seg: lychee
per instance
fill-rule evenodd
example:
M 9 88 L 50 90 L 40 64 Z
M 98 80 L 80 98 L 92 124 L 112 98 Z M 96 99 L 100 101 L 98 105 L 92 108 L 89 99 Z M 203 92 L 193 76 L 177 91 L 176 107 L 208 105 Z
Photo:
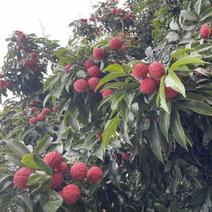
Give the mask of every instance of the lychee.
M 44 121 L 46 117 L 43 113 L 41 113 L 36 117 L 37 119 L 37 121 Z
M 87 180 L 91 183 L 95 184 L 99 182 L 99 180 L 100 182 L 103 176 L 103 172 L 101 168 L 96 166 L 94 166 L 90 168 L 87 173 Z
M 173 89 L 170 87 L 165 87 L 165 92 L 166 98 L 171 99 L 171 98 L 175 98 L 177 96 L 177 92 Z
M 154 93 L 157 87 L 157 85 L 156 81 L 152 78 L 147 78 L 143 79 L 140 83 L 140 91 L 145 94 L 150 94 Z
M 148 71 L 148 66 L 142 63 L 138 63 L 140 64 L 136 64 L 133 68 L 133 71 L 132 72 L 133 76 L 137 79 L 145 78 L 147 76 L 149 69 Z
M 45 116 L 49 114 L 51 112 L 49 108 L 43 108 L 42 112 L 41 113 L 45 115 Z
M 29 120 L 29 124 L 31 125 L 35 125 L 37 122 L 38 121 L 36 117 L 31 117 Z
M 63 160 L 62 156 L 57 151 L 54 151 L 50 152 L 45 155 L 43 160 L 45 164 L 53 168 L 54 169 L 59 169 L 60 165 Z
M 165 73 L 164 67 L 163 64 L 162 64 L 159 62 L 154 62 L 150 64 L 149 67 L 149 71 L 150 77 L 154 78 L 155 79 L 160 79 Z
M 87 75 L 90 77 L 98 77 L 100 74 L 100 70 L 98 66 L 91 66 L 91 67 L 87 69 Z
M 66 185 L 62 190 L 60 193 L 60 194 L 63 198 L 64 201 L 69 204 L 73 204 L 78 201 L 78 200 L 80 197 L 81 193 L 79 187 L 73 184 L 68 184 L 70 185 Z
M 121 38 L 117 37 L 112 37 L 109 43 L 109 47 L 114 50 L 120 49 L 122 47 L 123 41 Z
M 36 107 L 32 107 L 31 109 L 31 113 L 33 113 L 38 109 Z
M 99 82 L 99 78 L 95 77 L 93 77 L 89 79 L 88 82 L 89 89 L 92 91 L 96 91 L 95 90 Z
M 103 98 L 104 98 L 112 94 L 113 92 L 113 90 L 111 89 L 104 89 L 106 90 L 102 90 L 101 93 Z
M 92 66 L 96 65 L 94 61 L 91 59 L 87 59 L 84 63 L 85 68 L 87 69 L 91 67 Z
M 67 162 L 66 163 L 65 161 L 61 163 L 59 167 L 59 171 L 63 173 L 63 174 L 67 171 L 68 167 Z
M 88 84 L 86 80 L 84 79 L 78 79 L 80 80 L 76 80 L 74 83 L 74 90 L 77 92 L 81 93 L 85 92 L 88 86 Z
M 55 171 L 51 177 L 51 188 L 53 189 L 57 189 L 64 181 L 63 174 L 61 172 Z
M 81 181 L 85 179 L 87 174 L 87 167 L 85 163 L 79 162 L 75 164 L 71 167 L 70 172 L 71 177 L 74 179 Z
M 65 69 L 65 73 L 69 74 L 70 72 L 71 74 L 72 68 L 72 64 L 68 64 L 63 68 Z
M 1 79 L 0 82 L 0 89 L 5 89 L 5 83 L 6 85 L 5 80 Z
M 208 39 L 209 38 L 211 34 L 211 30 L 208 24 L 203 24 L 202 26 L 201 24 L 200 30 L 200 34 L 203 39 Z
M 25 167 L 24 167 L 20 169 L 15 172 L 15 174 L 13 178 L 13 182 L 15 186 L 16 187 L 22 189 L 28 188 L 27 187 L 27 182 L 29 175 L 31 175 L 34 171 L 32 169 Z
M 94 48 L 93 51 L 93 57 L 97 60 L 103 60 L 105 58 L 106 54 L 105 49 L 103 48 Z

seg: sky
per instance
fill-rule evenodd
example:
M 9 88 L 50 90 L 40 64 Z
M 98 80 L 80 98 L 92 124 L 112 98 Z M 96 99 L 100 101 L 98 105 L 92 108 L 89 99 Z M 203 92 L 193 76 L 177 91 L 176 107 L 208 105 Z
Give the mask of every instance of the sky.
M 60 40 L 60 43 L 63 47 L 67 44 L 71 31 L 68 27 L 69 23 L 74 20 L 80 18 L 88 18 L 90 13 L 92 12 L 92 5 L 96 4 L 100 0 L 62 0 L 58 1 L 54 0 L 2 0 L 0 3 L 0 68 L 3 64 L 3 58 L 6 53 L 7 48 L 7 44 L 4 39 L 9 36 L 13 31 L 18 30 L 22 31 L 26 33 L 34 33 L 38 35 L 38 36 L 42 36 L 44 30 L 45 35 L 50 35 L 50 39 Z

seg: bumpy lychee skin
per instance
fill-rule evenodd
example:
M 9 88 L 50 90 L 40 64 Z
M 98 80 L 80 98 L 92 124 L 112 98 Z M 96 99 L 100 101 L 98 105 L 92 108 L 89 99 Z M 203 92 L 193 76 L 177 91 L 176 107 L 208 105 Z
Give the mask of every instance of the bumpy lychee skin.
M 162 64 L 159 62 L 154 62 L 150 64 L 149 67 L 149 73 L 152 78 L 156 79 L 160 79 L 165 73 L 164 67 L 163 64 Z
M 143 79 L 140 83 L 140 91 L 145 94 L 151 94 L 155 92 L 157 87 L 157 82 L 152 78 L 147 78 Z
M 202 26 L 201 24 L 200 30 L 200 34 L 203 39 L 208 39 L 209 38 L 211 34 L 211 30 L 208 24 L 203 24 Z
M 77 180 L 82 181 L 86 178 L 87 172 L 87 167 L 85 163 L 79 162 L 75 164 L 71 167 L 70 172 L 70 174 L 72 178 Z
M 71 74 L 72 68 L 72 64 L 68 64 L 63 68 L 65 69 L 65 73 L 69 74 L 70 72 Z
M 27 182 L 29 175 L 33 173 L 34 171 L 32 169 L 25 167 L 22 168 L 16 171 L 14 176 L 13 178 L 13 182 L 15 186 L 16 187 L 22 189 L 28 188 L 27 187 Z
M 101 180 L 103 176 L 103 172 L 101 168 L 96 166 L 94 166 L 90 168 L 87 173 L 87 180 L 91 183 L 96 184 L 101 181 Z
M 95 66 L 96 65 L 94 61 L 91 59 L 87 59 L 84 63 L 85 68 L 87 69 L 91 67 L 91 66 Z
M 88 84 L 86 80 L 84 79 L 80 79 L 74 82 L 74 90 L 79 93 L 81 93 L 85 92 L 88 86 Z
M 43 114 L 46 116 L 47 115 L 51 112 L 49 108 L 43 108 L 42 113 Z
M 177 96 L 177 92 L 173 89 L 170 87 L 165 87 L 165 92 L 166 98 L 171 99 L 176 97 Z
M 98 66 L 91 66 L 91 67 L 87 69 L 87 75 L 90 77 L 99 77 L 100 73 L 100 70 Z
M 105 48 L 94 48 L 93 51 L 93 58 L 97 60 L 103 60 L 105 58 L 106 54 L 105 50 L 103 49 Z
M 132 72 L 133 76 L 137 79 L 145 78 L 147 76 L 149 69 L 148 71 L 148 66 L 142 63 L 138 63 L 140 64 L 136 64 L 133 68 L 133 71 Z
M 59 167 L 59 171 L 63 173 L 63 174 L 67 171 L 68 167 L 67 162 L 66 163 L 65 161 L 61 163 Z
M 70 185 L 65 186 L 60 193 L 60 194 L 63 198 L 64 202 L 68 203 L 69 204 L 73 204 L 77 202 L 80 197 L 81 193 L 79 187 L 73 184 L 68 184 Z
M 51 188 L 53 189 L 57 189 L 64 181 L 63 174 L 60 172 L 56 171 L 56 173 L 55 171 L 51 177 Z
M 33 126 L 34 125 L 36 124 L 38 120 L 37 119 L 36 117 L 31 117 L 29 120 L 29 124 Z
M 123 40 L 121 38 L 117 37 L 112 37 L 109 43 L 109 47 L 114 50 L 117 50 L 121 48 L 123 43 Z
M 111 89 L 104 89 L 106 90 L 102 90 L 101 93 L 103 98 L 104 98 L 112 94 L 113 92 L 113 90 Z
M 89 89 L 92 91 L 96 91 L 95 90 L 99 82 L 99 78 L 95 77 L 93 77 L 89 79 L 88 82 Z
M 53 168 L 54 169 L 59 169 L 60 165 L 63 160 L 62 156 L 56 151 L 52 151 L 54 152 L 50 152 L 45 155 L 43 160 L 45 164 Z

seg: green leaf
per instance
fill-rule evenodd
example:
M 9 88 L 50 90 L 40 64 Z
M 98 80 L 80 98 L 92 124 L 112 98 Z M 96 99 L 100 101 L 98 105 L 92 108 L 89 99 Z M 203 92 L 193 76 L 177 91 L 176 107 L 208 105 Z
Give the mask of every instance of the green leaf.
M 157 159 L 163 163 L 164 161 L 162 151 L 162 147 L 160 141 L 160 134 L 156 121 L 152 120 L 150 122 L 150 127 L 149 140 L 150 146 L 153 152 Z
M 103 85 L 112 80 L 117 78 L 125 76 L 125 74 L 123 73 L 119 73 L 115 72 L 107 75 L 99 81 L 98 86 L 97 84 L 96 90 Z
M 21 142 L 11 139 L 9 140 L 7 140 L 6 143 L 8 148 L 9 148 L 15 153 L 21 156 L 21 157 L 25 154 L 30 153 L 30 152 L 26 146 Z
M 188 52 L 189 52 L 195 49 L 192 48 L 185 48 L 177 50 L 170 56 L 175 59 L 176 58 L 180 56 L 186 55 L 184 54 Z
M 42 154 L 46 149 L 52 142 L 52 138 L 48 135 L 50 134 L 46 134 L 43 138 L 37 141 L 37 144 L 34 151 L 35 151 L 35 154 Z
M 39 186 L 44 183 L 48 181 L 49 179 L 50 181 L 50 176 L 44 173 L 34 173 L 30 175 L 27 182 L 27 185 L 32 186 Z
M 55 191 L 51 190 L 49 195 L 45 196 L 49 198 L 48 199 L 44 205 L 43 207 L 45 212 L 56 212 L 58 208 L 61 208 L 59 207 L 63 204 L 63 200 L 61 196 L 62 195 L 60 195 Z
M 183 147 L 183 148 L 187 150 L 186 139 L 185 133 L 183 128 L 181 124 L 180 116 L 178 111 L 174 109 L 173 111 L 172 109 L 171 118 L 171 125 L 170 125 L 172 133 L 175 139 L 179 145 Z
M 119 73 L 124 73 L 124 71 L 121 65 L 117 64 L 112 64 L 108 66 L 102 71 L 112 72 Z
M 25 154 L 22 158 L 21 162 L 27 167 L 34 169 L 38 169 L 38 165 L 35 163 L 34 158 L 32 154 Z
M 103 132 L 102 141 L 103 147 L 106 148 L 109 144 L 110 141 L 113 135 L 114 137 L 116 133 L 116 131 L 119 125 L 121 120 L 120 119 L 118 115 L 118 113 L 113 119 L 109 120 L 108 121 L 106 124 L 106 126 Z
M 168 113 L 170 113 L 167 103 L 166 99 L 165 90 L 165 81 L 164 83 L 165 79 L 165 76 L 163 76 L 160 81 L 159 96 L 160 94 L 160 102 L 163 109 Z
M 52 168 L 45 164 L 41 158 L 37 156 L 35 156 L 34 159 L 40 170 L 45 171 L 48 175 L 52 175 L 52 171 L 53 173 Z
M 175 90 L 180 93 L 185 97 L 186 96 L 185 92 L 185 88 L 183 84 L 179 78 L 173 71 L 169 71 L 169 73 L 166 77 L 165 82 L 167 87 L 171 87 Z
M 161 110 L 159 118 L 159 125 L 162 132 L 162 133 L 167 140 L 168 138 L 168 133 L 170 125 L 170 113 L 168 113 L 163 110 Z M 169 106 L 169 112 L 170 110 L 170 104 Z
M 181 66 L 189 64 L 195 64 L 202 65 L 200 64 L 205 64 L 207 63 L 198 57 L 196 56 L 184 56 L 186 57 L 182 57 L 178 59 L 175 63 L 173 63 L 169 69 L 171 71 L 177 70 L 179 66 Z
M 203 115 L 212 116 L 212 107 L 209 105 L 205 103 L 198 101 L 190 100 L 192 101 L 186 101 L 179 103 L 180 108 L 182 108 L 186 109 L 191 110 L 196 113 L 202 114 Z

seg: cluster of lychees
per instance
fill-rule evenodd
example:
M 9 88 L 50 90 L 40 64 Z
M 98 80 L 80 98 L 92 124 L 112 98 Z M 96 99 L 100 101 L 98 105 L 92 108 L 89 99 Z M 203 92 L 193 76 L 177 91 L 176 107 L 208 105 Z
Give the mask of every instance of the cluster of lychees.
M 42 113 L 40 113 L 36 116 L 34 116 L 29 119 L 29 123 L 30 125 L 34 125 L 38 122 L 40 121 L 40 122 L 45 120 L 47 115 L 51 112 L 49 108 L 43 108 L 41 112 Z M 35 112 L 37 109 L 36 107 L 32 107 L 31 110 L 31 112 Z
M 63 156 L 56 151 L 52 151 L 54 152 L 50 152 L 45 155 L 43 160 L 45 164 L 52 168 L 53 172 L 52 176 L 51 177 L 51 181 L 50 188 L 58 191 L 58 192 L 66 203 L 73 204 L 79 199 L 81 194 L 80 189 L 77 185 L 73 184 L 68 184 L 64 186 L 65 182 L 64 177 L 65 174 L 68 170 L 68 166 L 67 162 L 65 162 Z M 103 172 L 101 168 L 96 166 L 92 166 L 91 168 L 88 168 L 86 164 L 81 162 L 78 162 L 73 165 L 69 170 L 70 175 L 72 179 L 80 181 L 84 181 L 85 180 L 90 183 L 95 184 L 99 183 L 101 180 L 103 176 Z M 26 167 L 23 167 L 15 172 L 13 179 L 14 186 L 20 189 L 24 189 L 28 187 L 27 184 L 28 178 L 33 172 L 34 174 L 34 170 L 31 169 Z
M 29 68 L 31 68 L 37 64 L 39 60 L 38 54 L 30 49 L 26 48 L 25 47 L 26 42 L 27 40 L 27 36 L 21 31 L 16 31 L 15 34 L 17 42 L 18 43 L 17 50 L 24 50 L 24 58 L 20 61 L 22 62 L 20 62 L 22 66 L 24 69 Z
M 210 39 L 208 38 L 212 37 L 212 29 L 207 23 L 202 25 L 201 24 L 200 31 L 200 36 L 204 39 Z
M 135 15 L 131 12 L 126 11 L 120 8 L 114 8 L 111 10 L 111 14 L 114 16 L 119 16 L 123 18 L 125 21 L 126 19 L 126 21 L 131 19 L 134 18 Z
M 87 77 L 87 79 L 79 79 L 74 82 L 74 90 L 79 93 L 83 93 L 89 90 L 93 92 L 94 92 L 99 82 L 101 72 L 99 67 L 98 64 L 99 61 L 105 59 L 107 53 L 105 49 L 106 48 L 100 47 L 98 48 L 94 48 L 93 50 L 92 59 L 87 59 L 84 63 L 84 67 L 86 71 Z M 116 37 L 112 37 L 109 42 L 109 48 L 112 50 L 116 51 L 120 49 L 125 51 L 127 50 L 127 46 L 124 42 L 122 38 Z M 111 94 L 114 91 L 111 89 L 107 89 L 101 91 L 102 96 L 105 97 Z M 72 64 L 67 64 L 65 67 L 65 71 L 67 74 L 71 73 L 72 69 Z
M 151 94 L 155 92 L 158 89 L 161 77 L 165 74 L 165 69 L 163 64 L 159 62 L 155 61 L 157 62 L 154 62 L 149 65 L 147 65 L 143 63 L 139 63 L 134 66 L 132 71 L 132 75 L 137 79 L 140 80 L 140 91 L 145 94 Z M 170 87 L 165 87 L 165 92 L 166 98 L 173 98 L 177 96 L 177 92 L 173 89 Z

